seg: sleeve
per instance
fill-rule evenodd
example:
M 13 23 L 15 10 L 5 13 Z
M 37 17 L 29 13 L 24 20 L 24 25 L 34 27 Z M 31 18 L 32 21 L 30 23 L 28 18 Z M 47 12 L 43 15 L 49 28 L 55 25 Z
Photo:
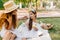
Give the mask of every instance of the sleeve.
M 29 20 L 29 19 L 24 23 L 22 24 L 16 29 L 21 32 L 23 28 L 27 23 L 28 25 Z
M 38 24 L 36 26 L 38 29 L 37 33 L 38 35 L 42 35 L 43 33 L 41 26 Z
M 40 24 L 37 24 L 38 31 L 38 35 L 41 31 L 42 34 L 47 34 L 48 32 L 48 30 L 44 30 L 41 26 Z
M 17 31 L 21 34 L 21 38 L 25 37 L 23 38 L 25 38 L 29 37 L 26 35 L 28 35 L 25 25 L 25 23 L 24 23 L 19 26 Z
M 17 32 L 21 34 L 21 38 L 25 37 L 26 39 L 28 36 L 27 37 L 28 33 L 28 32 L 26 28 L 26 23 L 29 21 L 27 20 L 26 22 L 22 24 L 17 28 Z M 18 34 L 18 36 L 19 36 L 19 35 Z
M 23 29 L 25 28 L 23 28 L 25 24 L 23 24 L 25 23 L 21 24 L 18 28 L 13 31 L 13 32 L 17 37 L 21 38 L 22 37 Z
M 38 29 L 38 30 L 42 31 L 41 25 L 37 23 L 36 25 Z

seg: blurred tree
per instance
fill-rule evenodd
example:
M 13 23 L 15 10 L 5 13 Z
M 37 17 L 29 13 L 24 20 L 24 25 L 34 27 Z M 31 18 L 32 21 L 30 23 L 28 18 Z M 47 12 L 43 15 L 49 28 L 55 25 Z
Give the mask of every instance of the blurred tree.
M 14 0 L 15 3 L 18 4 L 20 3 L 20 0 Z
M 3 4 L 9 0 L 0 0 L 0 10 L 4 9 Z
M 3 2 L 0 0 L 0 10 L 4 9 L 3 8 Z
M 8 1 L 10 0 L 0 0 L 4 3 L 3 4 Z
M 26 7 L 28 7 L 30 0 L 14 0 L 16 4 L 20 5 L 19 4 L 21 3 L 23 8 Z

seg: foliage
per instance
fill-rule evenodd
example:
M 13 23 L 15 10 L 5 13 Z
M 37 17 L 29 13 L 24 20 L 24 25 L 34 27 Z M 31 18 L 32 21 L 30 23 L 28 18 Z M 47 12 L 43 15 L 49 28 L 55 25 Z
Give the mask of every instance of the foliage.
M 0 0 L 0 10 L 4 9 L 3 8 L 3 4 L 2 0 Z

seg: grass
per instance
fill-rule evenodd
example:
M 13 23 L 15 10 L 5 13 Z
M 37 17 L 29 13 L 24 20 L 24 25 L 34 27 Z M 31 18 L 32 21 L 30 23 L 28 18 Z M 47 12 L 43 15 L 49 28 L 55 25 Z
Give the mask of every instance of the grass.
M 52 39 L 53 40 L 60 40 L 60 18 L 39 18 L 38 21 L 41 21 L 46 23 L 50 23 L 54 25 L 54 27 L 53 28 L 49 30 L 50 35 Z
M 0 39 L 1 40 L 2 40 L 1 36 Z
M 60 18 L 40 18 L 36 20 L 39 21 L 37 22 L 41 21 L 45 23 L 50 23 L 54 25 L 54 27 L 53 28 L 49 30 L 50 35 L 52 39 L 53 40 L 60 40 Z M 21 19 L 19 22 L 19 25 L 18 26 L 24 22 L 25 20 L 22 21 Z M 0 38 L 0 40 L 1 40 L 1 39 Z

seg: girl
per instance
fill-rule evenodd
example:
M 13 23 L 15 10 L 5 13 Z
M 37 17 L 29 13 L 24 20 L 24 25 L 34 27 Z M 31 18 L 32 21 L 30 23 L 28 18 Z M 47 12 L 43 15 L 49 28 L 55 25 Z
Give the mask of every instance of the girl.
M 21 33 L 22 37 L 21 36 L 22 40 L 51 40 L 51 39 L 48 33 L 48 30 L 46 30 L 42 29 L 40 24 L 37 23 L 36 18 L 36 11 L 35 10 L 31 10 L 29 13 L 29 19 L 18 28 L 18 31 Z M 43 35 L 48 34 L 48 37 Z

